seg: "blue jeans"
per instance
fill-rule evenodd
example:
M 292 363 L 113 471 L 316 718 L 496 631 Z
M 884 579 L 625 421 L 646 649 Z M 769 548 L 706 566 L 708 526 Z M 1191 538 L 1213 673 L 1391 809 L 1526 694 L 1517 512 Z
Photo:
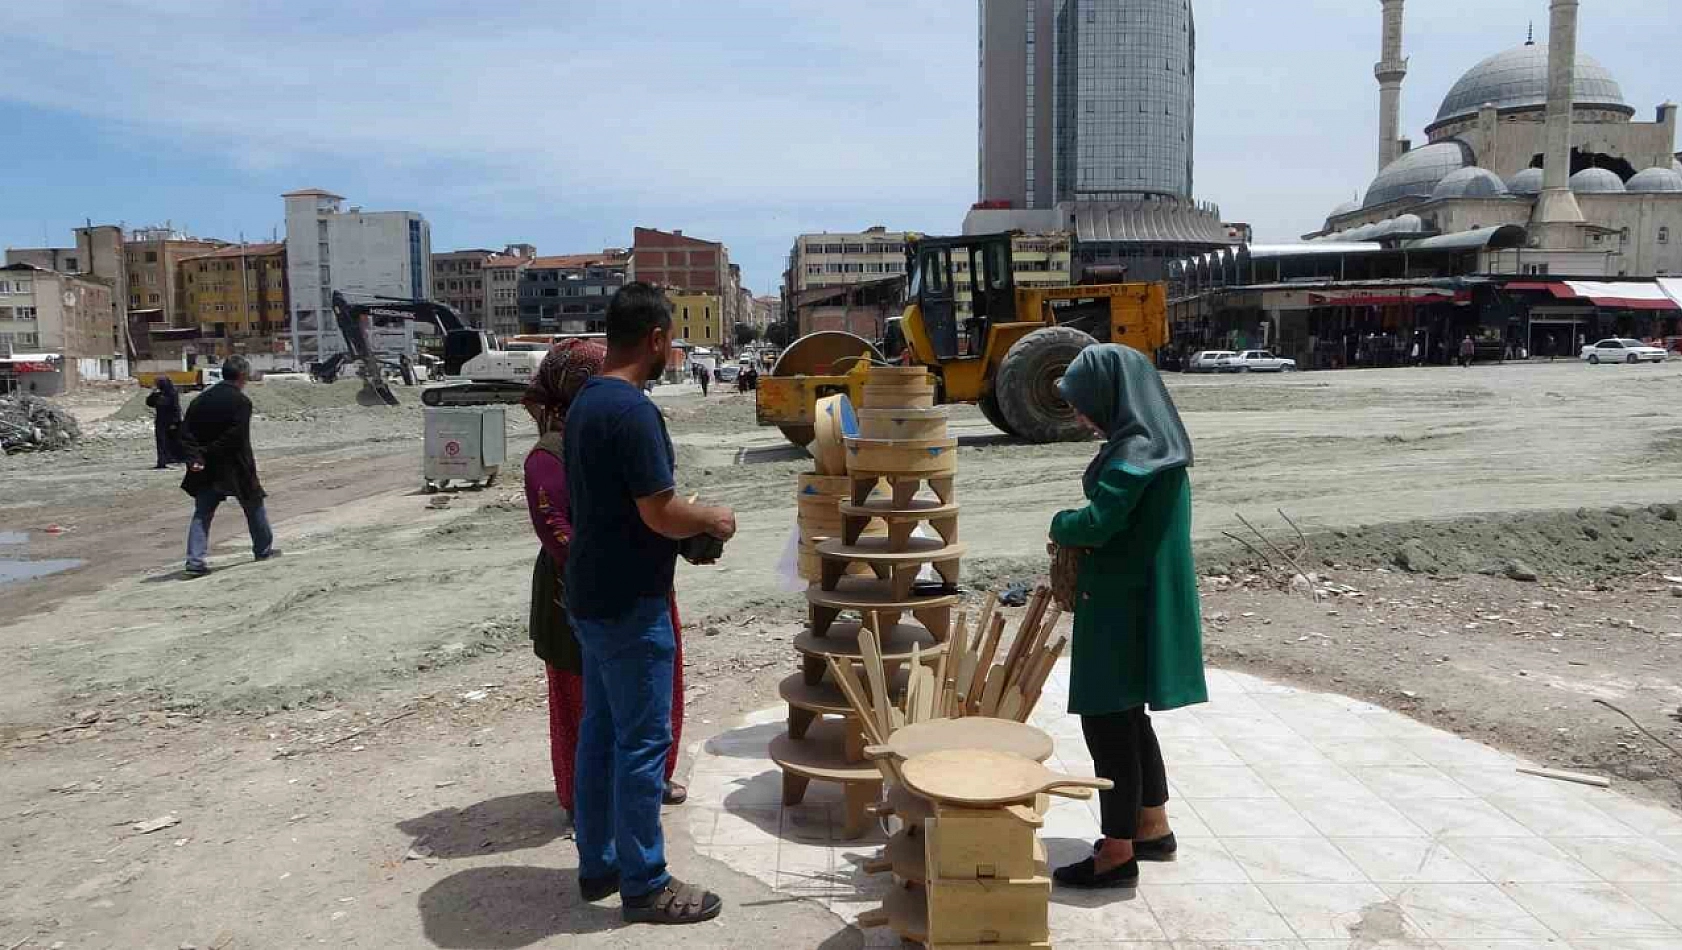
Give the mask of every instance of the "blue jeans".
M 208 568 L 205 559 L 208 552 L 210 527 L 218 507 L 228 496 L 210 489 L 195 496 L 195 510 L 189 527 L 186 563 L 188 570 L 203 570 Z M 250 503 L 240 502 L 245 514 L 255 556 L 259 559 L 267 558 L 273 550 L 273 537 L 262 498 Z
M 676 643 L 667 596 L 640 598 L 628 613 L 609 619 L 574 618 L 574 629 L 583 652 L 584 708 L 576 756 L 574 825 L 582 878 L 603 878 L 619 872 L 623 898 L 638 898 L 662 889 L 671 879 L 666 871 L 660 813 L 665 786 L 665 764 L 672 741 L 671 711 Z

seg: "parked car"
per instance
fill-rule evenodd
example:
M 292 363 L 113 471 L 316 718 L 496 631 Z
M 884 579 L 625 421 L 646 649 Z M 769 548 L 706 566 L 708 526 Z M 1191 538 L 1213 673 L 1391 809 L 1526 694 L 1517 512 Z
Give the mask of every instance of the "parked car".
M 740 367 L 732 365 L 724 365 L 716 369 L 713 374 L 715 381 L 722 383 L 735 383 L 740 375 Z
M 1584 346 L 1580 355 L 1582 359 L 1591 364 L 1612 363 L 1664 362 L 1668 357 L 1664 349 L 1648 345 L 1638 340 L 1625 338 L 1610 338 L 1591 345 Z
M 1216 372 L 1219 360 L 1237 355 L 1232 351 L 1198 351 L 1184 365 L 1183 372 Z
M 1270 351 L 1260 350 L 1250 350 L 1233 354 L 1218 361 L 1216 369 L 1222 372 L 1294 372 L 1298 368 L 1295 360 L 1275 356 Z

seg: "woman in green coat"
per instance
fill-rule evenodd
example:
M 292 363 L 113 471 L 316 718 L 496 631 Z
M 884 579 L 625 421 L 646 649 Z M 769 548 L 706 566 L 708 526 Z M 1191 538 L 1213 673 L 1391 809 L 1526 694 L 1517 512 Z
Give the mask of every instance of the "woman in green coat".
M 1147 710 L 1165 711 L 1207 701 L 1201 649 L 1200 609 L 1190 541 L 1191 503 L 1187 471 L 1193 460 L 1189 439 L 1156 368 L 1140 352 L 1115 344 L 1089 347 L 1075 359 L 1058 385 L 1063 396 L 1106 441 L 1084 476 L 1085 507 L 1061 512 L 1051 522 L 1050 539 L 1059 546 L 1085 550 L 1078 573 L 1071 661 L 1070 712 L 1079 715 L 1097 775 L 1115 782 L 1113 790 L 1100 793 L 1103 837 L 1090 858 L 1056 871 L 1056 881 L 1067 886 L 1089 888 L 1136 887 L 1140 860 L 1171 860 L 1177 847 L 1165 814 L 1168 791 L 1164 762 Z

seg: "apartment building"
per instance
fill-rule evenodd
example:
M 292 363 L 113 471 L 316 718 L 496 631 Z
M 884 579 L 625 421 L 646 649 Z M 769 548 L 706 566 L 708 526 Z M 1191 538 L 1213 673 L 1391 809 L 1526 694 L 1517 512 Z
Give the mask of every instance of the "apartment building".
M 1015 234 L 1012 239 L 1013 279 L 1016 286 L 1022 288 L 1069 286 L 1072 282 L 1073 238 L 1068 233 Z M 971 294 L 968 282 L 968 261 L 953 259 L 956 308 L 959 315 L 965 317 L 971 314 Z
M 190 323 L 213 348 L 224 355 L 236 351 L 274 351 L 275 345 L 289 338 L 285 245 L 280 242 L 231 246 L 183 260 L 179 266 Z
M 38 394 L 51 395 L 73 388 L 79 379 L 116 379 L 126 373 L 111 301 L 111 287 L 96 278 L 53 271 L 26 263 L 12 263 L 0 268 L 0 358 L 7 366 L 0 368 L 0 374 L 16 380 L 15 366 L 28 365 L 29 383 Z
M 508 247 L 503 253 L 487 259 L 481 267 L 485 286 L 485 312 L 488 316 L 487 329 L 497 336 L 510 336 L 521 332 L 519 291 L 521 278 L 536 256 L 535 246 L 521 244 Z
M 695 346 L 732 349 L 734 341 L 726 335 L 730 325 L 725 322 L 723 301 L 717 294 L 691 294 L 668 292 L 673 314 L 672 340 L 686 342 Z
M 226 241 L 194 237 L 165 226 L 131 230 L 125 237 L 122 248 L 127 279 L 128 306 L 130 310 L 161 310 L 165 321 L 172 327 L 183 328 L 193 326 L 180 265 L 184 260 L 228 246 Z
M 430 299 L 447 305 L 473 327 L 485 327 L 488 313 L 487 305 L 489 300 L 484 269 L 486 262 L 499 255 L 495 251 L 480 248 L 459 250 L 433 254 L 431 260 L 431 274 Z
M 630 253 L 622 249 L 607 249 L 597 254 L 542 256 L 529 259 L 521 269 L 517 284 L 518 328 L 523 333 L 605 333 L 607 306 L 612 296 L 626 282 L 631 260 Z
M 304 365 L 345 349 L 332 314 L 331 295 L 336 291 L 351 297 L 385 296 L 425 300 L 432 277 L 430 227 L 423 215 L 408 211 L 368 212 L 354 206 L 345 209 L 343 197 L 322 190 L 310 189 L 284 193 L 286 230 L 288 300 L 293 355 Z M 395 355 L 416 355 L 415 328 L 411 322 L 399 333 L 384 334 L 381 346 Z
M 905 275 L 906 232 L 890 232 L 880 225 L 858 232 L 804 234 L 797 237 L 791 250 L 785 275 L 784 298 L 792 299 L 808 290 L 848 286 L 878 281 Z

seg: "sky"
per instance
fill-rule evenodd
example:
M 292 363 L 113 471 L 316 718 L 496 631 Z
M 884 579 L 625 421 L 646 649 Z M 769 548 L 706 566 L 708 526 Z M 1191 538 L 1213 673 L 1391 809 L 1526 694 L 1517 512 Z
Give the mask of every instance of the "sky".
M 369 210 L 418 210 L 431 221 L 434 251 L 531 242 L 543 253 L 575 253 L 628 245 L 635 225 L 675 230 L 726 243 L 753 291 L 774 294 L 796 233 L 870 227 L 955 234 L 976 194 L 976 3 L 972 0 L 503 0 L 42 0 L 0 3 L 0 130 L 0 246 L 65 245 L 81 223 L 166 224 L 224 240 L 267 240 L 282 227 L 282 191 L 324 187 Z M 1195 190 L 1231 220 L 1253 223 L 1259 240 L 1289 240 L 1318 227 L 1331 207 L 1361 191 L 1375 172 L 1380 4 L 1371 0 L 1194 0 L 1199 29 Z M 1548 0 L 1408 0 L 1403 128 L 1417 143 L 1453 81 L 1480 59 L 1522 43 L 1531 20 L 1545 39 Z M 1682 33 L 1682 3 L 1591 0 L 1583 4 L 1580 49 L 1610 67 L 1644 122 L 1659 103 L 1682 98 L 1675 42 Z

